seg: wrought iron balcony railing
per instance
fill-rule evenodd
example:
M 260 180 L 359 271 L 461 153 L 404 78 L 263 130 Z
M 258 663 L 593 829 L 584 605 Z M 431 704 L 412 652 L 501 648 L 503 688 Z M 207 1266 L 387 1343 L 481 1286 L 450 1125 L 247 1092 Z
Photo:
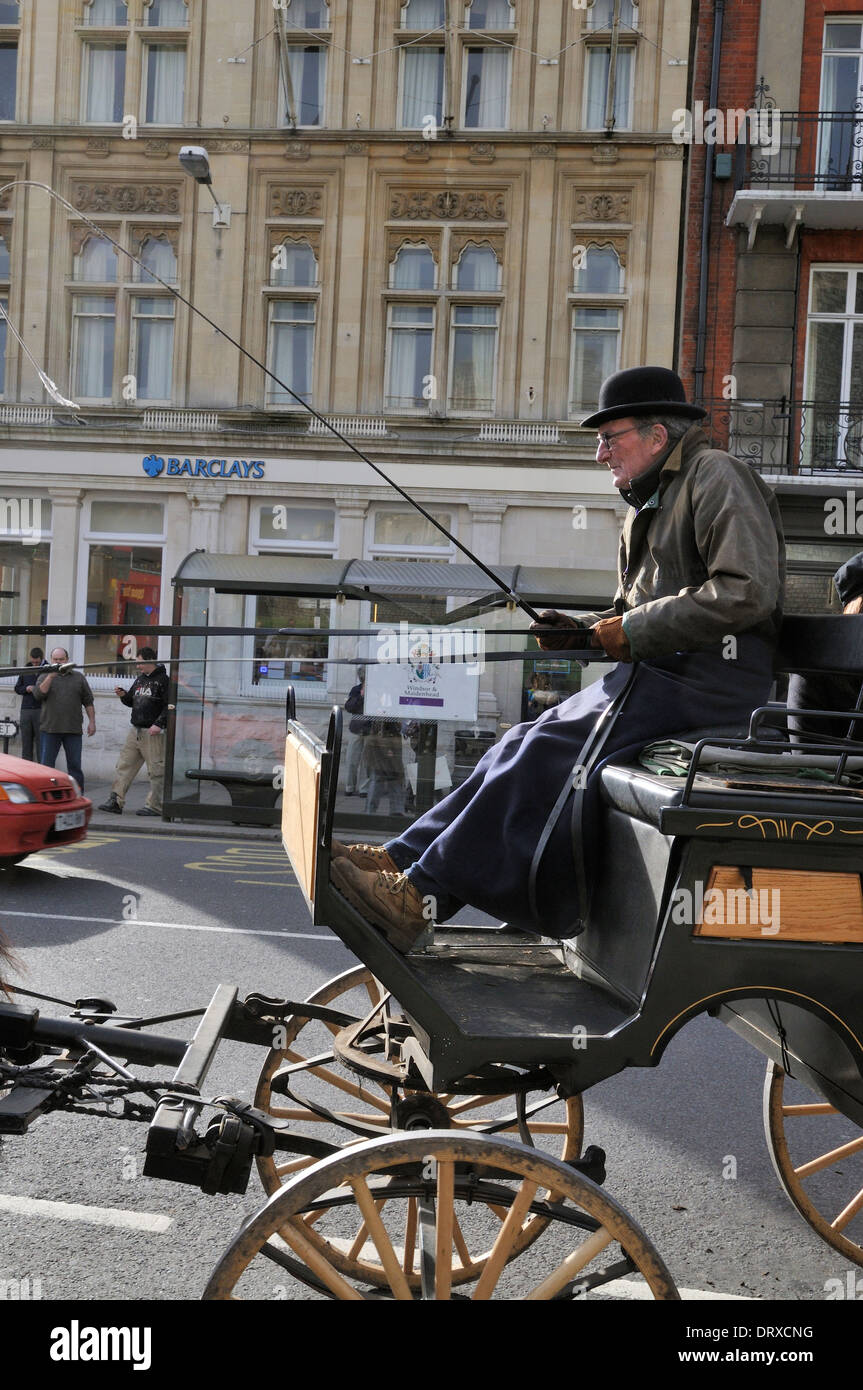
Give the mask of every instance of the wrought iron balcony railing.
M 863 398 L 856 401 L 795 401 L 782 398 L 777 400 L 751 401 L 708 400 L 703 403 L 710 412 L 706 427 L 716 445 L 751 463 L 763 473 L 808 476 L 832 474 L 863 476 Z
M 743 126 L 744 139 L 735 146 L 734 189 L 794 189 L 805 191 L 859 192 L 863 187 L 863 98 L 861 94 L 852 112 L 783 112 L 766 108 L 759 110 L 757 122 L 751 119 Z

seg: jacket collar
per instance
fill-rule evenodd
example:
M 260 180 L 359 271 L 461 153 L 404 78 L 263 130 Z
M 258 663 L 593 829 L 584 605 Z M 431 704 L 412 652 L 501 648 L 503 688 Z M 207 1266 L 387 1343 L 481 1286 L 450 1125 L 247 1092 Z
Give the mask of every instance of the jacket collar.
M 654 500 L 662 485 L 662 475 L 679 472 L 686 455 L 687 459 L 697 448 L 708 442 L 705 432 L 697 425 L 693 425 L 669 452 L 655 463 L 644 473 L 632 480 L 626 488 L 619 489 L 621 495 L 625 501 L 638 510 L 650 504 L 657 505 Z

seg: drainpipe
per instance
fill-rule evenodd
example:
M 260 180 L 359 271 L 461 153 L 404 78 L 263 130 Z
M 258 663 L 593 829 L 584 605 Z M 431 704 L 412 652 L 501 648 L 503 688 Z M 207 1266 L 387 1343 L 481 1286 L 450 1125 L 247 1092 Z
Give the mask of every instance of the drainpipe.
M 714 180 L 714 164 L 710 146 L 705 148 L 705 168 L 702 213 L 699 289 L 695 371 L 695 401 L 703 403 L 707 330 L 707 306 L 709 283 L 709 261 L 710 217 Z M 714 25 L 710 87 L 708 108 L 716 108 L 718 99 L 719 74 L 722 38 L 725 10 L 725 0 L 715 0 L 714 11 Z

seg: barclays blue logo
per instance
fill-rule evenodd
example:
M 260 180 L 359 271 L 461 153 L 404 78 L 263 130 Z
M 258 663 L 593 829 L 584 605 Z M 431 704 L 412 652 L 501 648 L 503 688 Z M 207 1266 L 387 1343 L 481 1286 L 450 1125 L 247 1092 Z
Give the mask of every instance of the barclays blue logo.
M 165 465 L 164 458 L 151 454 L 143 458 L 142 465 L 144 470 L 148 477 L 154 478 L 159 476 L 164 471 Z

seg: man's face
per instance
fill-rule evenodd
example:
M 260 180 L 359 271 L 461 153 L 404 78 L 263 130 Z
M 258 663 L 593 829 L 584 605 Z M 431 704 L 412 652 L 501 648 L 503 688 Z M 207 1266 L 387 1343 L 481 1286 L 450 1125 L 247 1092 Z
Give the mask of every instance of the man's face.
M 50 654 L 50 660 L 51 664 L 60 664 L 68 661 L 68 654 L 65 649 L 59 648 L 54 648 Z
M 150 674 L 155 669 L 156 663 L 137 657 L 136 662 L 137 673 L 140 675 Z
M 645 435 L 639 432 L 637 421 L 629 416 L 608 422 L 608 427 L 598 434 L 597 460 L 606 464 L 610 471 L 615 488 L 626 488 L 633 479 L 644 473 L 655 463 L 667 446 L 667 434 L 663 426 L 655 426 Z

